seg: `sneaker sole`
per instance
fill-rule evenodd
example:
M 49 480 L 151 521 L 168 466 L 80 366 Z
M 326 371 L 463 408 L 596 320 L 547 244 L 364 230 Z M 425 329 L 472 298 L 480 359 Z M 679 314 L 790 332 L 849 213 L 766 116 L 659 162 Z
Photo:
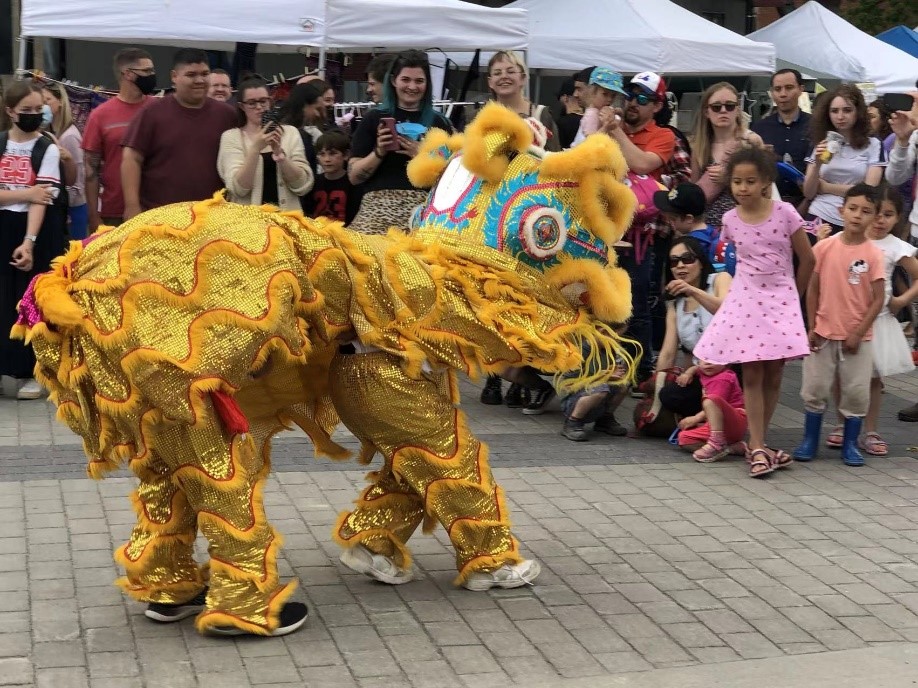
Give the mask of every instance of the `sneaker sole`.
M 206 630 L 208 634 L 224 637 L 235 637 L 248 635 L 253 636 L 258 636 L 261 634 L 254 634 L 235 627 L 212 627 Z M 288 626 L 277 628 L 265 637 L 281 637 L 292 633 L 300 629 L 308 619 L 308 612 L 297 622 Z
M 197 615 L 204 610 L 204 605 L 200 606 L 186 607 L 174 615 L 167 616 L 152 610 L 148 609 L 144 612 L 145 617 L 158 623 L 173 623 Z
M 523 408 L 522 414 L 527 415 L 539 415 L 544 414 L 546 410 L 543 406 L 543 408 L 533 409 L 527 408 Z
M 364 575 L 377 581 L 391 585 L 399 585 L 411 582 L 414 578 L 414 574 L 410 572 L 407 576 L 397 577 L 386 574 L 374 568 L 370 565 L 356 558 L 351 556 L 350 550 L 345 550 L 339 557 L 339 561 L 348 568 L 357 573 Z
M 529 569 L 519 578 L 502 581 L 486 580 L 479 580 L 475 579 L 467 581 L 463 584 L 465 588 L 471 591 L 480 592 L 488 591 L 493 588 L 510 589 L 522 587 L 530 584 L 541 574 L 541 568 L 538 562 L 532 561 Z

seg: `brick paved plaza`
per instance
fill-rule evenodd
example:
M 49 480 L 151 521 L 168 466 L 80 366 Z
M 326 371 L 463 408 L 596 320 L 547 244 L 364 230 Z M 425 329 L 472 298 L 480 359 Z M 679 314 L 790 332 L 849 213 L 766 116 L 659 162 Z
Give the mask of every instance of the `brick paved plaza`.
M 167 626 L 153 624 L 111 584 L 117 573 L 110 551 L 128 535 L 134 518 L 127 498 L 133 482 L 124 472 L 99 484 L 84 478 L 84 458 L 76 438 L 53 420 L 49 404 L 0 398 L 0 685 L 73 688 L 289 686 L 360 687 L 617 686 L 631 688 L 713 686 L 913 686 L 918 675 L 918 457 L 918 425 L 895 421 L 895 411 L 918 399 L 918 374 L 889 381 L 882 431 L 892 453 L 859 469 L 846 468 L 830 449 L 819 460 L 753 482 L 739 460 L 700 466 L 662 441 L 599 437 L 579 445 L 561 438 L 557 401 L 546 415 L 528 418 L 511 409 L 480 406 L 474 386 L 462 385 L 474 429 L 490 443 L 493 466 L 508 494 L 522 548 L 543 563 L 543 575 L 532 588 L 478 594 L 452 588 L 453 558 L 443 531 L 411 541 L 423 579 L 396 588 L 373 583 L 340 566 L 329 532 L 335 516 L 353 500 L 364 477 L 354 464 L 314 460 L 309 442 L 294 432 L 275 441 L 275 471 L 266 491 L 268 515 L 287 539 L 280 564 L 283 575 L 298 578 L 312 615 L 302 631 L 282 639 L 215 639 L 198 636 L 190 620 Z M 790 366 L 786 375 L 774 443 L 789 450 L 800 437 L 799 366 Z

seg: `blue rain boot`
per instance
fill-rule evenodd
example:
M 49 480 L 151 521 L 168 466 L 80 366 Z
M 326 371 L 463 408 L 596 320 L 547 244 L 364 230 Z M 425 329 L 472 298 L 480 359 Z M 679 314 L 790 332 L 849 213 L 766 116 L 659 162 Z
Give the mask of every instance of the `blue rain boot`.
M 863 418 L 859 417 L 849 417 L 845 419 L 844 426 L 843 444 L 841 451 L 841 455 L 844 463 L 849 466 L 863 466 L 866 462 L 857 447 L 857 442 L 862 426 Z
M 793 450 L 793 458 L 798 461 L 808 462 L 817 457 L 820 438 L 820 433 L 824 414 L 807 411 L 805 413 L 804 438 L 801 444 Z

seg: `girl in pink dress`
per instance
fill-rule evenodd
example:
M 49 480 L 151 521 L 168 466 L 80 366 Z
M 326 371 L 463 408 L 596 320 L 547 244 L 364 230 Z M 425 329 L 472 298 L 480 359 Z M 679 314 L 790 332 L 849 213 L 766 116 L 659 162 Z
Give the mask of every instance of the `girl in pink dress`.
M 735 243 L 737 255 L 736 275 L 725 300 L 704 332 L 693 353 L 697 358 L 719 364 L 742 364 L 744 395 L 750 435 L 748 458 L 751 477 L 761 477 L 793 461 L 785 451 L 769 449 L 765 443 L 765 434 L 777 404 L 785 360 L 806 356 L 810 349 L 799 302 L 815 263 L 803 220 L 791 204 L 771 200 L 772 184 L 777 173 L 773 154 L 761 148 L 743 148 L 732 155 L 727 164 L 727 175 L 737 207 L 724 215 L 721 238 Z M 795 284 L 793 261 L 795 253 L 799 263 Z

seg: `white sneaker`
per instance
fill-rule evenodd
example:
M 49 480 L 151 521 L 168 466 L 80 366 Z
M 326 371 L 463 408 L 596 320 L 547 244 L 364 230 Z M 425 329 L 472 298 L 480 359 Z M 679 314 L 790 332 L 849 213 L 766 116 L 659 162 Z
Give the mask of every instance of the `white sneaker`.
M 486 591 L 495 587 L 506 589 L 521 587 L 525 585 L 530 585 L 540 574 L 541 568 L 538 562 L 534 560 L 525 560 L 517 564 L 513 565 L 506 564 L 491 572 L 475 572 L 469 575 L 463 585 L 467 589 L 474 591 Z
M 17 393 L 17 399 L 22 400 L 32 400 L 41 398 L 45 393 L 44 389 L 38 382 L 33 379 L 29 379 L 20 387 Z
M 414 569 L 405 569 L 398 567 L 390 557 L 374 553 L 363 545 L 359 544 L 342 552 L 338 560 L 352 570 L 384 583 L 392 585 L 399 585 L 409 582 L 415 578 Z

